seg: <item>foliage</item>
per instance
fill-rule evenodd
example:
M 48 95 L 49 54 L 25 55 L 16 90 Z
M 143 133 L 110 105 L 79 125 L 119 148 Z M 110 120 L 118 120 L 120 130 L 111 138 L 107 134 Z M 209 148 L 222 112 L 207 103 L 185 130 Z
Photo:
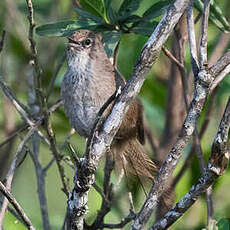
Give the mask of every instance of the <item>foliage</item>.
M 159 16 L 161 16 L 167 8 L 172 0 L 167 0 L 159 1 L 153 4 L 140 15 L 135 14 L 141 6 L 142 0 L 125 0 L 121 1 L 99 0 L 95 1 L 91 0 L 82 0 L 81 3 L 83 8 L 75 8 L 78 17 L 77 20 L 56 22 L 56 23 L 42 25 L 36 28 L 37 34 L 44 36 L 69 36 L 74 31 L 80 29 L 87 29 L 102 33 L 102 35 L 105 35 L 104 41 L 106 44 L 107 55 L 112 56 L 115 47 L 120 38 L 120 33 L 133 33 L 150 36 L 157 25 Z M 210 20 L 220 29 L 227 32 L 230 28 L 228 23 L 221 10 L 215 2 L 211 0 L 211 9 Z M 201 0 L 197 0 L 195 2 L 195 6 L 201 13 L 203 9 L 203 3 Z M 108 34 L 112 35 L 113 39 L 108 39 Z

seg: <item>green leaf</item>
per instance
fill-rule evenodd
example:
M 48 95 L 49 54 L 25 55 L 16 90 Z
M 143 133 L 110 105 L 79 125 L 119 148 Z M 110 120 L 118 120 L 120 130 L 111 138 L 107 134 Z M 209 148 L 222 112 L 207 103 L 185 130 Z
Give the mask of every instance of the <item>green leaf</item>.
M 226 32 L 230 31 L 230 27 L 228 22 L 226 18 L 224 16 L 222 11 L 217 4 L 216 5 L 214 1 L 211 1 L 210 9 L 212 14 L 220 21 L 221 24 L 222 22 L 223 27 L 226 31 L 224 32 Z
M 229 32 L 230 30 L 230 29 L 229 25 L 220 8 L 212 1 L 211 2 L 210 11 L 209 20 L 214 24 L 221 30 L 224 32 Z M 203 2 L 200 0 L 198 0 L 194 2 L 195 9 L 196 8 L 201 12 L 203 12 Z
M 100 17 L 94 15 L 89 12 L 77 7 L 78 8 L 75 8 L 76 13 L 77 11 L 78 16 L 84 20 L 85 19 L 89 19 L 93 21 L 98 23 L 102 23 L 104 20 Z
M 217 224 L 219 230 L 229 230 L 230 228 L 230 219 L 224 218 L 223 218 L 219 220 Z
M 108 57 L 112 57 L 114 53 L 115 47 L 116 47 L 118 42 L 119 42 L 121 35 L 119 32 L 113 31 L 108 31 L 103 33 L 102 34 L 102 42 L 104 43 L 104 47 Z
M 160 1 L 151 6 L 148 10 L 147 9 L 143 15 L 143 18 L 148 19 L 152 19 L 157 17 L 163 14 L 165 10 L 172 1 L 173 0 L 163 0 L 165 1 Z
M 110 4 L 107 9 L 106 7 L 106 15 L 108 20 L 110 24 L 116 24 L 116 23 L 118 19 L 118 12 L 117 14 L 116 10 L 113 9 L 113 6 L 112 8 Z
M 45 24 L 40 26 L 36 28 L 36 33 L 41 36 L 69 36 L 73 31 L 81 29 L 87 29 L 91 30 L 96 29 L 94 28 L 100 24 L 98 24 L 92 21 L 79 21 L 81 20 L 75 21 L 71 20 L 69 21 L 62 21 L 54 23 L 49 24 Z
M 103 0 L 80 0 L 80 4 L 82 7 L 83 8 L 94 15 L 104 18 L 104 13 L 105 11 L 104 4 Z
M 155 21 L 151 22 L 142 21 L 130 29 L 130 33 L 131 32 L 138 34 L 141 34 L 146 36 L 150 36 L 151 35 L 158 24 L 159 23 Z
M 121 6 L 119 10 L 119 14 L 120 16 L 124 16 L 126 17 L 130 15 L 139 8 L 140 4 L 141 1 L 139 0 L 124 0 L 124 1 Z

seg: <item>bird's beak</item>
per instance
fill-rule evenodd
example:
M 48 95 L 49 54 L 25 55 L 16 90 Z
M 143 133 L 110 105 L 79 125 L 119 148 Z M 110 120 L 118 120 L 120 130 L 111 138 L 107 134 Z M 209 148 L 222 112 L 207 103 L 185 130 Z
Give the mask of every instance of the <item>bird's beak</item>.
M 76 41 L 72 38 L 71 37 L 67 37 L 67 38 L 69 42 L 69 43 L 73 43 L 77 45 L 80 45 L 80 42 Z

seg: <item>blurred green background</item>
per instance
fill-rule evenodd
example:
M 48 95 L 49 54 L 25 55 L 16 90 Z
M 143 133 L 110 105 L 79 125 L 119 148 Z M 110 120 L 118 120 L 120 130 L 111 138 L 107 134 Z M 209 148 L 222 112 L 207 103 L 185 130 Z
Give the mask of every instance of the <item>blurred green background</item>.
M 31 69 L 29 62 L 31 57 L 28 37 L 28 26 L 26 0 L 2 0 L 0 4 L 0 32 L 5 28 L 6 34 L 4 48 L 0 55 L 0 75 L 9 85 L 17 97 L 26 104 L 28 96 L 28 73 Z M 170 61 L 162 52 L 147 78 L 141 91 L 140 96 L 145 108 L 146 117 L 155 136 L 160 139 L 163 130 L 167 88 L 167 83 L 170 67 Z M 16 171 L 13 181 L 12 192 L 30 218 L 37 229 L 42 229 L 40 210 L 37 194 L 35 169 L 28 154 L 23 163 Z M 39 61 L 43 70 L 42 77 L 42 86 L 46 89 L 53 75 L 65 52 L 66 42 L 65 38 L 47 37 L 41 37 L 35 34 L 36 43 L 38 50 Z M 52 229 L 61 229 L 66 211 L 66 198 L 61 189 L 61 183 L 55 162 L 47 172 L 46 183 L 48 206 Z M 33 2 L 36 25 L 40 25 L 66 19 L 76 19 L 76 14 L 72 1 L 37 0 Z M 122 36 L 118 54 L 118 68 L 125 77 L 129 77 L 143 44 L 147 41 L 147 37 L 134 34 L 126 34 Z M 216 132 L 228 97 L 230 93 L 230 79 L 228 75 L 220 86 L 214 104 L 214 108 L 209 127 L 202 141 L 202 147 L 207 160 L 209 156 L 212 142 Z M 229 197 L 230 187 L 230 169 L 215 183 L 213 195 L 215 219 L 230 218 L 230 201 Z M 205 197 L 201 197 L 183 217 L 171 229 L 200 229 L 206 226 L 206 212 Z M 1 93 L 0 98 L 0 140 L 3 141 L 9 133 L 21 124 L 21 120 L 18 114 Z M 121 218 L 126 216 L 129 208 L 126 182 L 123 178 L 122 183 L 118 186 L 115 197 L 116 201 L 113 210 L 105 217 L 105 222 L 114 223 L 119 222 Z M 178 201 L 186 193 L 191 186 L 198 179 L 200 172 L 195 156 L 190 167 L 186 172 L 176 187 L 176 196 Z M 58 146 L 62 146 L 70 128 L 68 120 L 64 114 L 63 108 L 59 108 L 51 117 L 53 127 L 56 134 Z M 19 137 L 8 146 L 1 147 L 0 154 L 1 168 L 1 179 L 3 179 L 20 141 Z M 86 222 L 91 223 L 100 207 L 101 199 L 97 192 L 92 188 L 89 195 L 89 211 Z M 66 69 L 66 62 L 62 67 L 55 82 L 54 88 L 50 96 L 48 104 L 50 106 L 56 102 L 59 97 L 61 81 Z M 211 54 L 222 32 L 210 22 L 208 42 L 209 55 Z M 25 229 L 8 211 L 4 220 L 4 230 Z M 134 203 L 137 211 L 146 197 L 141 188 L 134 182 L 132 188 L 134 196 Z M 71 142 L 79 154 L 84 154 L 85 140 L 76 134 L 71 137 Z M 44 167 L 51 159 L 52 155 L 47 145 L 41 143 L 41 159 Z M 225 15 L 229 18 L 230 6 L 229 0 L 223 0 L 219 4 Z M 154 0 L 143 0 L 138 11 L 144 11 L 152 4 Z M 97 184 L 102 185 L 103 161 L 97 173 Z M 72 184 L 74 171 L 66 163 L 65 170 Z M 175 174 L 181 168 L 191 146 L 189 145 L 176 170 Z M 189 52 L 186 54 L 186 64 L 190 70 Z M 118 176 L 115 172 L 112 179 L 116 183 Z M 170 49 L 171 38 L 166 45 Z M 199 121 L 205 119 L 204 114 Z M 68 154 L 63 150 L 62 154 Z

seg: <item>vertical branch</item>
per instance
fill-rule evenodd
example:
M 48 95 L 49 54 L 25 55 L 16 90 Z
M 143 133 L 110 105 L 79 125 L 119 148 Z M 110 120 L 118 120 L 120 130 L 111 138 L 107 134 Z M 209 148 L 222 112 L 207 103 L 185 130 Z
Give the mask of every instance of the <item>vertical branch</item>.
M 31 64 L 34 64 L 35 75 L 36 87 L 36 92 L 38 100 L 41 106 L 41 108 L 44 104 L 44 99 L 42 91 L 41 82 L 41 74 L 42 72 L 40 68 L 38 60 L 37 53 L 36 43 L 33 36 L 34 34 L 35 23 L 34 20 L 34 12 L 33 7 L 32 0 L 26 0 L 28 9 L 28 13 L 29 13 L 28 17 L 29 25 L 29 29 L 28 38 L 30 42 L 30 46 L 31 50 L 33 63 Z
M 200 68 L 203 69 L 207 64 L 207 44 L 208 26 L 209 11 L 210 7 L 210 0 L 204 0 L 204 10 L 202 22 L 201 34 L 200 51 Z
M 40 152 L 40 139 L 37 131 L 36 130 L 32 137 L 32 149 L 33 150 L 29 151 L 31 157 L 34 164 L 37 180 L 37 189 L 40 206 L 41 214 L 42 218 L 43 228 L 45 230 L 51 230 L 50 226 L 48 214 L 48 210 L 46 194 L 45 189 L 45 174 L 42 168 L 42 166 L 39 158 Z M 30 108 L 30 109 L 31 114 L 35 117 L 40 115 L 39 114 L 40 109 L 38 105 L 36 90 L 33 71 L 30 71 L 28 78 L 29 93 L 28 100 L 28 104 Z
M 64 172 L 64 166 L 62 165 L 61 158 L 58 148 L 56 144 L 56 140 L 55 135 L 52 128 L 51 123 L 49 119 L 49 112 L 47 108 L 46 98 L 44 96 L 42 91 L 41 82 L 41 73 L 42 73 L 41 69 L 39 65 L 37 54 L 36 44 L 33 36 L 34 32 L 35 23 L 34 20 L 34 14 L 32 2 L 31 0 L 26 0 L 28 8 L 29 16 L 28 15 L 29 27 L 29 33 L 28 38 L 30 42 L 31 50 L 33 56 L 32 59 L 32 63 L 34 67 L 35 73 L 35 86 L 37 98 L 40 107 L 43 111 L 44 119 L 44 127 L 47 133 L 50 144 L 50 148 L 55 158 L 58 168 L 61 179 L 63 185 L 63 189 L 66 195 L 68 196 L 69 189 L 68 186 L 68 182 Z
M 159 152 L 157 155 L 157 161 L 162 162 L 164 161 L 172 145 L 179 133 L 182 124 L 186 114 L 187 102 L 187 79 L 184 67 L 185 51 L 185 47 L 187 40 L 187 31 L 186 18 L 184 13 L 174 30 L 172 46 L 172 52 L 173 56 L 181 65 L 175 64 L 174 60 L 171 64 L 171 67 L 168 85 L 167 99 L 166 114 L 166 120 L 163 135 Z M 160 218 L 172 207 L 175 197 L 173 188 L 171 187 L 172 181 L 170 177 L 166 190 L 160 198 L 157 206 L 156 219 Z
M 194 23 L 193 14 L 193 10 L 192 3 L 187 10 L 188 34 L 189 32 L 189 44 L 191 60 L 192 69 L 195 77 L 196 77 L 199 71 L 199 65 L 198 63 L 197 52 L 195 34 Z M 208 24 L 209 8 L 208 3 L 209 2 L 205 1 L 205 12 L 203 17 L 202 26 L 202 33 L 200 47 L 200 66 L 203 68 L 206 63 L 207 65 L 207 36 Z M 195 152 L 197 156 L 201 171 L 204 172 L 206 165 L 203 154 L 200 141 L 200 137 L 196 127 L 194 134 L 194 144 Z M 212 196 L 211 191 L 212 191 L 211 187 L 206 190 L 207 213 L 207 224 L 212 219 L 213 215 L 213 207 Z
M 112 190 L 113 184 L 110 182 L 111 176 L 112 171 L 114 167 L 114 160 L 112 156 L 112 153 L 108 152 L 106 155 L 106 159 L 104 171 L 104 176 L 103 191 L 102 202 L 101 207 L 98 213 L 97 217 L 94 222 L 92 226 L 92 229 L 97 229 L 103 224 L 105 215 L 109 212 L 111 208 L 112 198 Z
M 2 50 L 3 50 L 5 38 L 6 32 L 4 29 L 2 32 L 2 36 L 0 42 L 0 54 Z
M 188 35 L 189 45 L 191 60 L 192 67 L 194 75 L 195 77 L 198 73 L 199 69 L 199 65 L 197 55 L 197 51 L 195 35 L 194 21 L 193 14 L 193 6 L 191 3 L 187 9 L 187 17 Z

